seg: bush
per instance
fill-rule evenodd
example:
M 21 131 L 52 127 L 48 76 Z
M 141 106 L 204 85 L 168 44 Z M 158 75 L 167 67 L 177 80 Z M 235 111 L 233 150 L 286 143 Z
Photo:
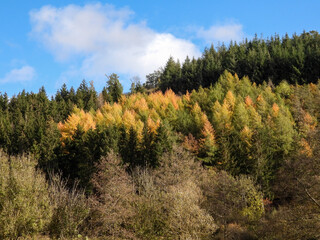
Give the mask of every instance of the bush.
M 18 238 L 18 237 L 43 233 L 52 215 L 52 208 L 50 205 L 50 201 L 48 187 L 44 175 L 35 169 L 36 162 L 28 156 L 13 157 L 9 157 L 1 151 L 0 154 L 0 232 L 0 239 L 14 238 Z
M 209 212 L 218 223 L 220 228 L 220 232 L 217 239 L 225 238 L 229 230 L 232 232 L 242 232 L 244 235 L 246 229 L 249 229 L 255 225 L 264 215 L 264 207 L 262 199 L 262 195 L 255 187 L 252 180 L 246 176 L 242 176 L 235 178 L 223 171 L 219 172 L 209 171 L 206 179 L 203 183 L 202 188 L 206 199 L 203 203 L 203 207 Z M 240 230 L 234 231 L 236 229 L 242 229 Z
M 162 237 L 166 236 L 169 226 L 168 218 L 167 213 L 167 208 L 166 195 L 160 191 L 159 187 L 155 185 L 153 176 L 151 170 L 137 168 L 134 172 L 133 177 L 137 191 L 138 195 L 137 201 L 135 203 L 135 213 L 134 217 L 133 226 L 135 230 L 137 236 L 142 239 L 158 239 Z
M 90 199 L 91 211 L 88 231 L 90 235 L 99 236 L 103 236 L 103 238 L 109 237 L 112 239 L 130 239 L 134 237 L 131 228 L 131 220 L 134 213 L 133 207 L 132 207 L 135 200 L 135 195 L 133 183 L 131 178 L 126 171 L 124 166 L 122 165 L 119 157 L 111 152 L 107 156 L 102 158 L 99 164 L 97 164 L 97 171 L 93 176 L 92 183 L 94 191 L 94 195 Z
M 206 210 L 201 208 L 200 205 L 203 199 L 203 195 L 201 190 L 193 181 L 188 181 L 184 183 L 174 186 L 169 189 L 168 196 L 168 201 L 167 203 L 170 208 L 169 214 L 170 230 L 172 235 L 172 239 L 177 239 L 178 237 L 181 239 L 210 239 L 211 235 L 214 233 L 217 228 L 213 218 L 208 213 Z
M 52 205 L 54 209 L 51 221 L 49 225 L 49 230 L 50 236 L 58 238 L 71 238 L 77 236 L 80 232 L 82 225 L 89 214 L 89 207 L 87 199 L 83 191 L 77 190 L 77 185 L 75 184 L 72 189 L 68 189 L 66 181 L 62 180 L 61 175 L 50 174 L 50 194 Z
M 172 152 L 164 155 L 161 160 L 159 168 L 153 171 L 149 170 L 142 170 L 136 171 L 134 178 L 139 196 L 139 200 L 136 202 L 135 229 L 141 239 L 210 239 L 217 227 L 213 219 L 205 210 L 200 207 L 203 197 L 202 192 L 198 185 L 203 170 L 199 163 L 196 163 L 193 158 L 182 149 L 174 146 Z

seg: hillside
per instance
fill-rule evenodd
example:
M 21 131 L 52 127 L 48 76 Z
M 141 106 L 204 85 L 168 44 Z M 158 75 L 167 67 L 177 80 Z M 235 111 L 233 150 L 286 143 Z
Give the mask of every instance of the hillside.
M 8 100 L 5 94 L 1 96 L 1 130 L 0 143 L 2 147 L 0 189 L 1 197 L 0 238 L 48 234 L 52 237 L 66 237 L 87 236 L 93 239 L 157 239 L 161 238 L 170 239 L 184 238 L 217 239 L 235 237 L 242 239 L 292 239 L 317 237 L 318 232 L 319 194 L 319 152 L 320 84 L 291 85 L 284 81 L 277 86 L 253 83 L 246 77 L 240 78 L 236 75 L 225 71 L 214 85 L 178 95 L 171 91 L 122 95 L 103 104 L 103 94 L 97 95 L 93 86 L 88 87 L 84 80 L 76 91 L 62 87 L 50 101 L 43 88 L 37 94 L 23 92 Z M 105 97 L 112 93 L 111 88 L 105 89 Z

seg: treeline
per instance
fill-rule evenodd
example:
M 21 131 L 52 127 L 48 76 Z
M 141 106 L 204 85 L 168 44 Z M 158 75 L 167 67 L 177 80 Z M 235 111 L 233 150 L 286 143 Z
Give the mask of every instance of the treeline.
M 38 93 L 29 93 L 24 90 L 18 94 L 9 98 L 6 93 L 0 95 L 0 146 L 4 151 L 10 155 L 15 155 L 30 152 L 34 154 L 39 154 L 45 157 L 57 143 L 53 139 L 58 140 L 59 133 L 57 130 L 57 123 L 66 119 L 72 112 L 75 106 L 86 111 L 98 109 L 105 102 L 111 102 L 116 101 L 122 95 L 122 87 L 116 74 L 111 74 L 108 78 L 107 85 L 103 89 L 101 93 L 97 93 L 92 82 L 88 83 L 84 79 L 76 90 L 72 86 L 69 90 L 65 84 L 58 90 L 56 94 L 49 99 L 44 88 L 40 88 Z
M 43 88 L 37 93 L 20 93 L 9 100 L 4 93 L 1 97 L 1 147 L 4 152 L 0 158 L 0 239 L 33 236 L 40 238 L 44 235 L 58 238 L 129 239 L 309 239 L 318 237 L 320 208 L 319 155 L 320 84 L 291 85 L 284 81 L 277 85 L 252 83 L 246 76 L 241 79 L 236 75 L 225 71 L 213 86 L 198 89 L 180 96 L 171 91 L 146 93 L 118 94 L 122 91 L 115 73 L 109 76 L 107 85 L 99 95 L 92 86 L 83 81 L 77 90 L 67 89 L 65 85 L 49 101 Z
M 300 35 L 294 34 L 291 38 L 287 35 L 281 38 L 277 35 L 266 40 L 261 38 L 256 37 L 251 40 L 246 40 L 240 43 L 232 42 L 227 46 L 223 45 L 216 47 L 212 46 L 208 49 L 205 49 L 201 57 L 197 59 L 191 59 L 187 57 L 183 63 L 176 61 L 171 57 L 164 68 L 156 71 L 148 75 L 146 84 L 147 88 L 159 87 L 163 91 L 170 89 L 177 93 L 184 93 L 200 87 L 206 88 L 216 83 L 220 75 L 226 70 L 233 74 L 237 73 L 240 78 L 248 76 L 253 83 L 261 84 L 265 81 L 278 85 L 282 80 L 286 80 L 290 84 L 316 83 L 320 76 L 320 35 L 315 31 L 311 32 L 305 32 Z

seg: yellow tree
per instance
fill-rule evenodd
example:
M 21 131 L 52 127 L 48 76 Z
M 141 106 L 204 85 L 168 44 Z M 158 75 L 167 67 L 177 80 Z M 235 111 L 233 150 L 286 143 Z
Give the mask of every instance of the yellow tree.
M 82 130 L 86 132 L 90 129 L 94 129 L 96 128 L 96 124 L 94 120 L 94 118 L 91 113 L 87 113 L 82 110 L 75 108 L 73 112 L 67 119 L 65 123 L 59 122 L 58 127 L 61 133 L 61 139 L 62 141 L 67 138 L 72 138 L 73 135 L 78 128 L 78 126 L 81 126 Z

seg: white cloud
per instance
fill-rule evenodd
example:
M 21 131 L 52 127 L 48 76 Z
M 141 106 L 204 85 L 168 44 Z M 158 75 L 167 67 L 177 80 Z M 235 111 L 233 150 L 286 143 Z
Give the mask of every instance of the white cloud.
M 133 12 L 127 8 L 117 9 L 110 5 L 94 4 L 89 4 L 84 6 L 70 5 L 62 8 L 58 8 L 51 6 L 45 6 L 38 10 L 34 10 L 30 14 L 32 26 L 31 36 L 35 38 L 46 46 L 58 61 L 68 62 L 72 61 L 75 57 L 82 57 L 81 68 L 80 70 L 84 76 L 93 79 L 100 78 L 106 74 L 113 72 L 120 74 L 139 75 L 144 78 L 146 74 L 150 73 L 164 65 L 170 56 L 177 58 L 183 61 L 187 55 L 197 57 L 201 55 L 198 49 L 194 44 L 187 40 L 177 38 L 171 34 L 157 32 L 149 28 L 144 22 L 134 23 L 132 19 Z
M 243 31 L 243 26 L 240 24 L 236 24 L 231 23 L 231 24 L 219 25 L 215 25 L 211 26 L 209 29 L 200 28 L 197 33 L 197 37 L 204 39 L 205 41 L 209 43 L 214 42 L 223 42 L 227 43 L 231 41 L 232 40 L 237 42 L 242 41 L 245 36 L 244 32 Z
M 20 68 L 13 69 L 9 72 L 2 78 L 0 80 L 1 83 L 8 83 L 19 82 L 23 82 L 30 81 L 34 79 L 36 75 L 36 72 L 34 68 L 30 66 L 26 65 Z

